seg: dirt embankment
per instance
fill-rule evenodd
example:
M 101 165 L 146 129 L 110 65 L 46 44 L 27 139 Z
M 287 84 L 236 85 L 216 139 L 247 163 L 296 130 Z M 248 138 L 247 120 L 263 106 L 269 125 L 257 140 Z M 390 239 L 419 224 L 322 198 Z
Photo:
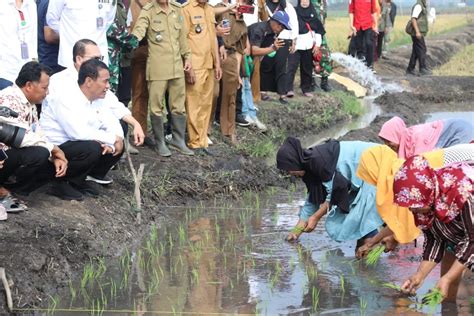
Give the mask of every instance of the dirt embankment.
M 0 222 L 0 266 L 5 267 L 12 284 L 14 306 L 21 308 L 47 305 L 47 297 L 68 288 L 68 281 L 81 273 L 83 267 L 92 257 L 115 257 L 125 248 L 140 242 L 142 236 L 151 223 L 159 224 L 174 217 L 173 209 L 165 207 L 176 205 L 190 205 L 220 197 L 237 197 L 247 190 L 261 190 L 268 186 L 281 186 L 282 182 L 274 168 L 267 165 L 262 158 L 252 156 L 262 152 L 264 146 L 272 148 L 287 135 L 300 136 L 317 133 L 331 124 L 349 118 L 339 98 L 326 94 L 319 94 L 310 103 L 297 98 L 287 107 L 275 102 L 263 102 L 260 106 L 259 117 L 271 128 L 265 135 L 250 130 L 238 128 L 238 135 L 244 145 L 234 148 L 227 146 L 214 129 L 212 138 L 218 142 L 212 148 L 215 153 L 214 157 L 186 157 L 176 154 L 169 158 L 160 158 L 150 149 L 140 149 L 140 155 L 133 158 L 136 167 L 141 162 L 146 164 L 142 186 L 143 214 L 143 224 L 139 225 L 135 223 L 136 214 L 134 206 L 133 183 L 127 164 L 121 164 L 119 170 L 111 171 L 115 181 L 110 187 L 98 187 L 102 193 L 99 199 L 88 199 L 83 202 L 65 202 L 47 195 L 45 187 L 30 195 L 26 200 L 30 208 L 27 212 L 10 215 L 7 222 Z M 392 112 L 404 116 L 409 124 L 420 122 L 424 111 L 429 107 L 449 104 L 458 109 L 461 101 L 472 102 L 473 78 L 421 78 L 415 77 L 401 83 L 411 87 L 414 91 L 382 96 L 377 101 L 387 113 Z M 409 48 L 402 48 L 392 53 L 401 56 L 380 64 L 379 74 L 386 75 L 400 74 L 401 64 L 406 64 Z M 375 135 L 384 118 L 379 116 L 370 128 L 351 132 L 345 139 L 376 139 Z M 439 58 L 437 64 L 445 63 L 456 50 L 450 46 L 456 36 L 447 36 L 428 42 L 430 54 L 434 42 L 446 48 L 445 57 Z M 3 292 L 0 292 L 0 312 L 4 311 L 6 305 Z M 470 27 L 466 31 L 472 36 L 474 28 Z M 456 47 L 468 44 L 466 40 Z M 399 59 L 399 65 L 394 64 Z

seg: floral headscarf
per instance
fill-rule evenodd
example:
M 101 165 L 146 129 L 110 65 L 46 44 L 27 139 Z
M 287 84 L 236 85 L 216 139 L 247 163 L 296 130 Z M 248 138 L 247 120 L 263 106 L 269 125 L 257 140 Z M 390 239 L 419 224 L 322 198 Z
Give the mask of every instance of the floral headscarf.
M 431 211 L 423 214 L 419 213 L 415 214 L 415 222 L 418 227 L 425 230 L 430 228 L 435 218 L 444 223 L 449 223 L 460 214 L 465 203 L 474 192 L 474 183 L 473 168 L 464 164 L 458 164 L 452 165 L 436 170 L 430 167 L 427 160 L 421 156 L 413 156 L 406 161 L 394 177 L 394 189 L 395 203 L 400 206 L 414 208 L 431 207 Z

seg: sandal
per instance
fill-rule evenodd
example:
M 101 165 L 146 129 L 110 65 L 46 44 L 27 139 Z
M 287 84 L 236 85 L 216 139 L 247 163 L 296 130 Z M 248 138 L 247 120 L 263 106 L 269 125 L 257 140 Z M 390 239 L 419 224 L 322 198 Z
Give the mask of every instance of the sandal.
M 21 201 L 10 194 L 7 195 L 0 200 L 0 205 L 1 205 L 5 208 L 7 213 L 16 213 L 20 212 L 25 211 L 28 209 L 26 205 Z

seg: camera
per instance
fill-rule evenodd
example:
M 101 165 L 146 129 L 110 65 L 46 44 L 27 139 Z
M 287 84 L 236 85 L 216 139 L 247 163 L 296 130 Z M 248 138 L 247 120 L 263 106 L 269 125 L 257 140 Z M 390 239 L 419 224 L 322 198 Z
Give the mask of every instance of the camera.
M 11 147 L 19 148 L 22 142 L 27 129 L 16 126 L 5 123 L 0 123 L 0 142 L 5 144 Z M 18 117 L 18 113 L 5 106 L 0 106 L 0 117 L 11 117 L 15 118 Z

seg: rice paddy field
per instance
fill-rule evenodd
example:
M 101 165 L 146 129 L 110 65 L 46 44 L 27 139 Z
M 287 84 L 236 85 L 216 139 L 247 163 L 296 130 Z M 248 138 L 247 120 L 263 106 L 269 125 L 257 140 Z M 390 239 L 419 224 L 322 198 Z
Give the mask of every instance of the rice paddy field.
M 474 45 L 469 45 L 462 50 L 453 57 L 450 61 L 439 68 L 434 70 L 433 72 L 435 75 L 446 76 L 470 76 L 474 75 Z
M 328 41 L 332 51 L 346 53 L 349 42 L 348 38 L 349 28 L 349 16 L 340 16 L 341 13 L 336 13 L 332 14 L 330 12 L 326 21 L 326 28 Z M 447 32 L 452 31 L 473 22 L 474 20 L 473 12 L 467 11 L 465 13 L 447 14 L 439 14 L 436 19 L 435 23 L 430 26 L 430 30 L 428 37 Z M 390 34 L 391 40 L 389 44 L 389 48 L 393 48 L 399 46 L 411 43 L 411 39 L 408 34 L 405 33 L 405 28 L 406 24 L 409 19 L 409 15 L 397 15 L 394 28 Z

